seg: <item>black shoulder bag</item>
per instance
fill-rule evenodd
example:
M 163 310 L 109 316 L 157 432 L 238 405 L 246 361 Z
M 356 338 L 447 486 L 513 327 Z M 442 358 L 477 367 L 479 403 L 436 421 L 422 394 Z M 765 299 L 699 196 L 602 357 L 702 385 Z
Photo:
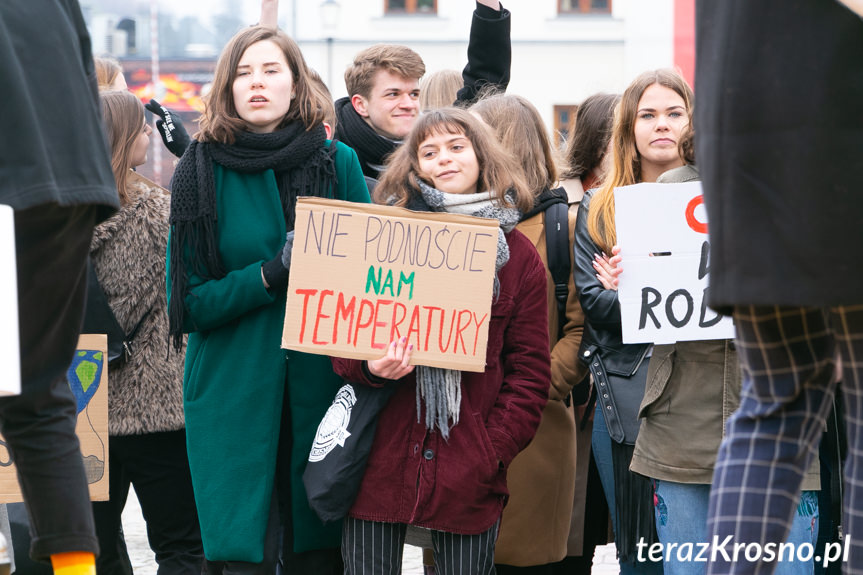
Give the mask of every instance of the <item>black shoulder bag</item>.
M 133 353 L 132 343 L 139 329 L 149 314 L 149 311 L 140 319 L 131 332 L 127 334 L 115 317 L 108 303 L 107 298 L 98 281 L 92 260 L 88 257 L 87 261 L 88 273 L 88 282 L 83 324 L 81 333 L 102 333 L 107 334 L 108 344 L 108 363 L 112 368 L 123 364 Z

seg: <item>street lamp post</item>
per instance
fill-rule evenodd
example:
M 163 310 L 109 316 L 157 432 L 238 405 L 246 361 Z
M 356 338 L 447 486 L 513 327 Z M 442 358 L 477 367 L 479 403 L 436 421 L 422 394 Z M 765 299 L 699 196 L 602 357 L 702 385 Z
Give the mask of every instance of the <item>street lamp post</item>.
M 327 53 L 327 86 L 332 92 L 333 88 L 333 80 L 332 76 L 333 66 L 333 48 L 335 32 L 338 24 L 341 6 L 336 0 L 324 0 L 319 7 L 323 31 L 326 35 Z

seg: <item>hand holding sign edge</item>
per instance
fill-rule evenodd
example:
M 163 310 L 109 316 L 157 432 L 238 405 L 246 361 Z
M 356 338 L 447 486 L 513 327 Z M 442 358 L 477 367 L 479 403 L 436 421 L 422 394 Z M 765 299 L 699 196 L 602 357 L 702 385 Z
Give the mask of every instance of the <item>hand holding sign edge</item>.
M 609 258 L 606 254 L 594 254 L 593 266 L 596 271 L 596 276 L 605 289 L 618 290 L 619 276 L 623 271 L 623 268 L 619 267 L 622 260 L 620 254 L 620 246 L 616 245 L 612 249 L 612 257 Z
M 404 336 L 396 340 L 392 341 L 387 347 L 386 353 L 381 359 L 367 361 L 370 374 L 378 377 L 393 380 L 400 379 L 414 370 L 414 366 L 409 364 L 413 350 L 413 344 L 407 345 L 407 338 Z

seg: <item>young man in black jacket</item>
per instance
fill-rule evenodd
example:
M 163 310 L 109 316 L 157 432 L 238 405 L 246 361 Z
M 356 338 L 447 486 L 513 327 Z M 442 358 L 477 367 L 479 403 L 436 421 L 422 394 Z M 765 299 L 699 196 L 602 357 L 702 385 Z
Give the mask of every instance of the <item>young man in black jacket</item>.
M 419 93 L 419 80 L 425 72 L 424 63 L 417 53 L 405 46 L 378 44 L 361 51 L 345 74 L 346 85 L 349 95 L 335 102 L 337 117 L 336 138 L 355 149 L 371 192 L 387 159 L 411 129 L 420 112 Z M 468 62 L 463 71 L 464 87 L 459 91 L 456 104 L 469 104 L 484 86 L 490 84 L 504 92 L 509 81 L 511 63 L 510 14 L 497 0 L 477 0 L 472 22 L 468 50 Z

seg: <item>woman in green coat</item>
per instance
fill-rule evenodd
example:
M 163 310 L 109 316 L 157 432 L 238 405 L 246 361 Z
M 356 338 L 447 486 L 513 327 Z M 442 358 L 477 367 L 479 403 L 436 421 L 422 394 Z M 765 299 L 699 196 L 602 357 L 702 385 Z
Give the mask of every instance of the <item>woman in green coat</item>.
M 297 196 L 311 195 L 360 202 L 370 202 L 355 151 L 327 140 L 322 122 L 326 104 L 310 82 L 309 70 L 296 43 L 280 31 L 254 26 L 235 34 L 220 56 L 197 136 L 181 159 L 172 180 L 171 231 L 168 273 L 170 330 L 176 344 L 189 332 L 184 379 L 184 400 L 189 458 L 209 573 L 273 573 L 278 556 L 280 523 L 288 535 L 282 554 L 287 572 L 341 573 L 340 525 L 324 526 L 309 508 L 301 477 L 317 427 L 342 382 L 333 372 L 329 359 L 280 349 Z

